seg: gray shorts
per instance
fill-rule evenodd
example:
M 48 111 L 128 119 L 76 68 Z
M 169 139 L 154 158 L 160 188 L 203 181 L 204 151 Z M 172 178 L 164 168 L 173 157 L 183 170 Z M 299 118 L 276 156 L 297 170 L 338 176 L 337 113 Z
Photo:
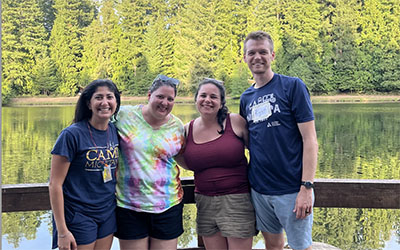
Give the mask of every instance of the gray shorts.
M 256 220 L 254 210 L 249 193 L 224 195 L 218 196 L 208 196 L 195 193 L 195 197 L 197 210 L 197 234 L 201 236 L 211 236 L 220 231 L 223 237 L 244 238 L 248 238 L 257 235 L 257 231 L 255 225 Z
M 293 211 L 298 193 L 287 194 L 283 195 L 267 195 L 261 194 L 252 189 L 251 194 L 256 213 L 257 223 L 257 229 L 261 231 L 276 234 L 282 233 L 284 228 L 286 233 L 289 246 L 294 249 L 305 249 L 312 244 L 312 235 L 313 213 L 303 219 L 297 219 L 296 215 Z

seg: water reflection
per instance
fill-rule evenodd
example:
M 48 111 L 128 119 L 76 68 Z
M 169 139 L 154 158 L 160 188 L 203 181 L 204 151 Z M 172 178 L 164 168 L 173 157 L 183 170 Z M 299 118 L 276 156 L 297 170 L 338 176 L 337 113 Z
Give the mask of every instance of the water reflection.
M 321 104 L 314 105 L 318 138 L 320 148 L 317 178 L 392 179 L 400 179 L 400 104 Z M 70 123 L 75 109 L 72 105 L 63 107 L 21 107 L 17 108 L 9 107 L 2 108 L 2 176 L 3 184 L 26 183 L 42 183 L 48 181 L 50 166 L 50 151 L 60 131 Z M 339 209 L 317 208 L 315 211 L 313 237 L 314 241 L 326 242 L 342 249 L 384 249 L 385 245 L 394 231 L 397 243 L 396 247 L 400 250 L 400 211 L 396 210 L 370 209 Z M 3 213 L 3 247 L 9 247 L 17 249 L 26 249 L 26 240 L 37 239 L 33 242 L 42 241 L 41 246 L 50 246 L 51 236 L 50 212 L 40 211 L 19 213 Z M 195 232 L 195 205 L 186 205 L 184 212 L 184 220 L 185 232 L 179 239 L 179 247 L 187 247 L 196 240 Z M 172 112 L 179 116 L 185 123 L 198 116 L 193 105 L 177 104 Z M 233 112 L 238 112 L 238 104 L 228 105 Z M 191 175 L 190 171 L 182 171 L 185 176 Z M 255 241 L 256 242 L 262 238 L 260 234 Z
M 400 175 L 400 104 L 338 104 L 332 105 L 322 104 L 315 106 L 316 126 L 320 148 L 319 153 L 319 161 L 317 177 L 322 178 L 344 178 L 367 179 L 399 179 Z

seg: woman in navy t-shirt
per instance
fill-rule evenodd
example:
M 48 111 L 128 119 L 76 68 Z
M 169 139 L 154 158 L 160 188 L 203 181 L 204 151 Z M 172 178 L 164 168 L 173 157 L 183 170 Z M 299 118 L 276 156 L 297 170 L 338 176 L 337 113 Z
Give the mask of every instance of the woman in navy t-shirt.
M 49 191 L 53 217 L 53 248 L 66 249 L 77 249 L 78 246 L 87 249 L 110 249 L 116 227 L 115 209 L 116 205 L 115 196 L 115 187 L 116 183 L 115 172 L 118 162 L 118 140 L 116 129 L 109 119 L 120 109 L 120 94 L 115 84 L 109 80 L 94 80 L 83 91 L 77 102 L 73 124 L 63 130 L 59 136 L 52 151 L 51 170 L 50 176 Z

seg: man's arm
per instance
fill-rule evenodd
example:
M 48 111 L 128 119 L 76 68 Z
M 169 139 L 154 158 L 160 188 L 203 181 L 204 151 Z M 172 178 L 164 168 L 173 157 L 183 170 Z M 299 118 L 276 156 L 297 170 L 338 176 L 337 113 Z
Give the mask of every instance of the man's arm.
M 318 145 L 314 121 L 308 121 L 310 122 L 298 123 L 298 127 L 302 136 L 303 144 L 303 162 L 302 177 L 302 181 L 309 181 L 313 182 L 314 180 L 317 164 L 318 149 Z M 300 219 L 304 218 L 309 215 L 312 211 L 313 204 L 312 201 L 312 189 L 307 189 L 302 185 L 299 193 L 297 197 L 294 212 L 296 212 L 296 217 Z

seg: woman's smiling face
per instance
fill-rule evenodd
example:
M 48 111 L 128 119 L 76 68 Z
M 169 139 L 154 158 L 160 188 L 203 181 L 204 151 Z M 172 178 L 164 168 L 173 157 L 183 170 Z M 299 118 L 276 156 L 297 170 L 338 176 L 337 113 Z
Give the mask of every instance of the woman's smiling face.
M 88 108 L 92 111 L 92 115 L 91 119 L 99 120 L 108 119 L 115 113 L 117 107 L 117 103 L 116 98 L 114 94 L 108 87 L 104 86 L 99 86 L 93 94 L 88 104 Z
M 220 91 L 215 85 L 211 83 L 207 83 L 202 85 L 199 90 L 196 99 L 196 106 L 200 114 L 211 114 L 215 113 L 215 115 L 216 115 L 221 107 L 222 107 L 221 102 L 221 95 Z
M 171 112 L 174 105 L 175 95 L 175 89 L 169 86 L 165 85 L 160 87 L 156 90 L 153 93 L 149 94 L 149 110 L 152 116 L 158 119 L 163 119 Z

